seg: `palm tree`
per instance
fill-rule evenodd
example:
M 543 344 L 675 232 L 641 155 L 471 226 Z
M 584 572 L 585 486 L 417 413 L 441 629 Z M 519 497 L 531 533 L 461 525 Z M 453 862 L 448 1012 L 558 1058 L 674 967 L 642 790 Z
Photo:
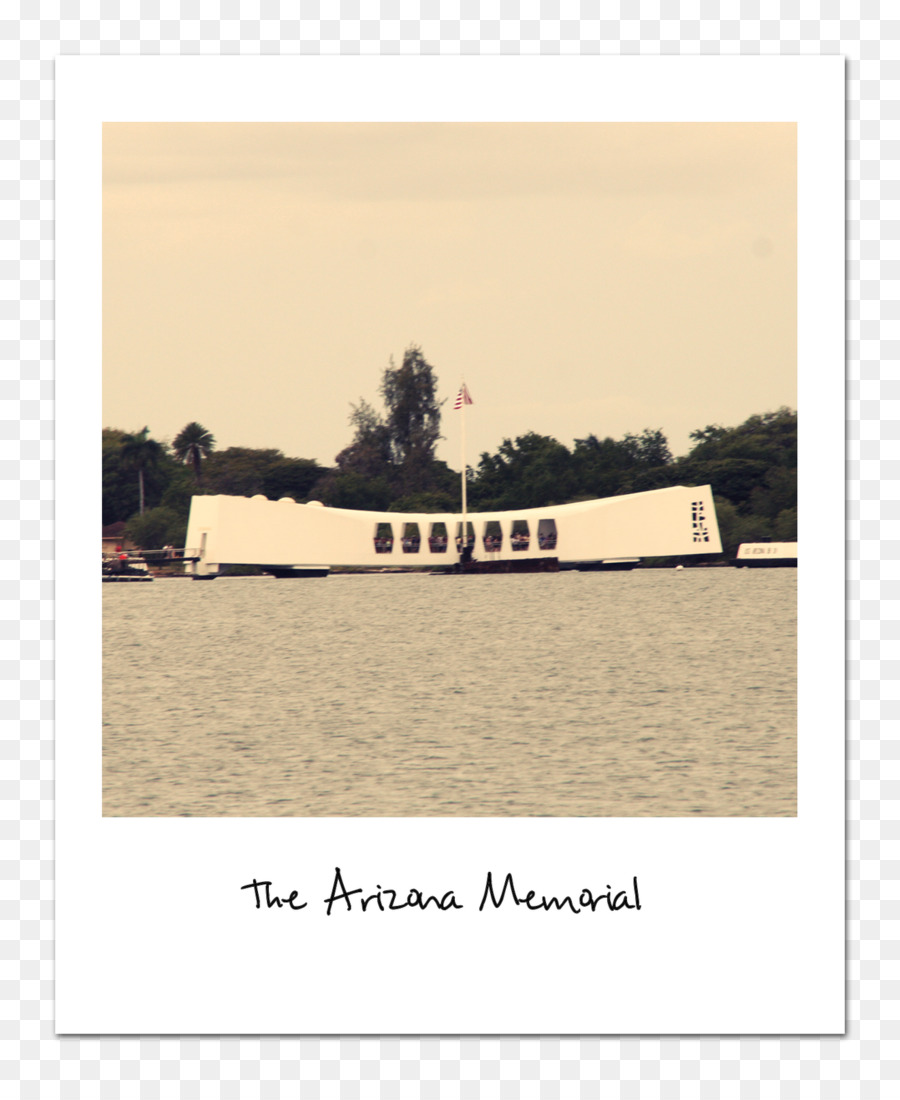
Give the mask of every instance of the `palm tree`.
M 185 426 L 175 438 L 172 445 L 174 454 L 177 459 L 185 463 L 190 463 L 193 467 L 197 484 L 201 484 L 201 463 L 203 458 L 207 458 L 213 450 L 215 445 L 215 438 L 207 429 L 197 422 L 191 422 Z
M 124 464 L 138 471 L 140 514 L 144 513 L 144 503 L 145 499 L 144 486 L 144 471 L 155 467 L 163 453 L 163 445 L 149 437 L 149 429 L 146 425 L 141 431 L 123 435 L 121 446 L 121 457 Z

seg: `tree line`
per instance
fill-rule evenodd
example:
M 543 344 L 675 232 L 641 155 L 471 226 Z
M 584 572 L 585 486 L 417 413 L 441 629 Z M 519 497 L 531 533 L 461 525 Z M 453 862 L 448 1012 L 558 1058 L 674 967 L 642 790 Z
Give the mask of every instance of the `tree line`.
M 195 421 L 185 426 L 170 444 L 152 438 L 148 427 L 130 433 L 110 428 L 103 429 L 103 525 L 125 521 L 127 536 L 145 548 L 184 544 L 191 496 L 203 493 L 317 500 L 332 507 L 404 512 L 458 512 L 461 476 L 434 455 L 440 436 L 442 402 L 437 399 L 437 375 L 417 345 L 406 349 L 399 367 L 391 360 L 383 371 L 379 391 L 384 406 L 381 412 L 363 399 L 350 407 L 351 439 L 328 468 L 310 459 L 286 457 L 280 450 L 231 447 L 218 451 L 213 433 Z M 732 556 L 740 542 L 797 539 L 797 413 L 785 407 L 752 416 L 738 426 L 707 425 L 692 432 L 690 452 L 675 458 L 662 429 L 649 429 L 617 439 L 591 434 L 568 447 L 554 438 L 530 431 L 502 442 L 494 453 L 484 452 L 467 474 L 468 506 L 472 512 L 539 507 L 681 485 L 712 485 L 725 554 Z

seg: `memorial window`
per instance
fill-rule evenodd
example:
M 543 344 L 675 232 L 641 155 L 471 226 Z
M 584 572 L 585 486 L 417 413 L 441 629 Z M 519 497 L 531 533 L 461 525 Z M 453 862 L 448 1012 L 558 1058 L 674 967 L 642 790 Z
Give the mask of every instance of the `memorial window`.
M 469 548 L 474 548 L 475 542 L 475 531 L 472 522 L 467 521 L 466 526 L 466 540 Z M 462 525 L 459 521 L 456 525 L 456 532 L 455 539 L 457 552 L 463 550 L 462 539 Z
M 446 553 L 448 546 L 448 536 L 446 524 L 441 521 L 431 523 L 430 534 L 428 540 L 429 548 L 432 553 Z
M 555 520 L 551 519 L 541 519 L 538 524 L 538 544 L 540 550 L 555 550 L 557 543 L 557 531 Z
M 418 553 L 420 549 L 421 538 L 418 523 L 412 522 L 410 523 L 405 523 L 402 530 L 402 551 L 405 553 Z
M 392 526 L 388 523 L 377 523 L 374 541 L 375 553 L 392 553 L 394 539 Z
M 495 553 L 501 551 L 503 538 L 501 527 L 499 521 L 487 521 L 484 526 L 483 537 L 483 544 L 485 552 L 490 553 Z
M 527 551 L 530 544 L 530 533 L 527 521 L 523 520 L 516 520 L 512 522 L 511 535 L 511 547 L 512 551 Z

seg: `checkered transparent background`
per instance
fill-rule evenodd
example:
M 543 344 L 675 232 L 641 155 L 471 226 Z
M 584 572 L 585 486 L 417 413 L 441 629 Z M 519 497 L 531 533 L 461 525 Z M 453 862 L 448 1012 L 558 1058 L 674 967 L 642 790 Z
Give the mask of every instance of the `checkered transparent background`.
M 28 1097 L 363 1097 L 637 1097 L 810 1098 L 887 1096 L 900 1076 L 898 901 L 898 750 L 889 737 L 900 714 L 900 625 L 900 504 L 893 496 L 900 483 L 900 381 L 896 376 L 900 310 L 892 301 L 900 271 L 897 165 L 900 22 L 881 18 L 891 7 L 874 1 L 814 3 L 543 0 L 527 2 L 318 0 L 225 2 L 7 0 L 0 8 L 0 210 L 0 337 L 6 365 L 0 388 L 0 568 L 3 749 L 2 895 L 0 1069 L 1 1095 Z M 842 1039 L 750 1038 L 402 1038 L 55 1038 L 53 1020 L 53 315 L 54 57 L 63 54 L 289 53 L 453 53 L 841 54 L 849 59 L 848 447 L 849 511 L 849 777 L 848 1034 Z

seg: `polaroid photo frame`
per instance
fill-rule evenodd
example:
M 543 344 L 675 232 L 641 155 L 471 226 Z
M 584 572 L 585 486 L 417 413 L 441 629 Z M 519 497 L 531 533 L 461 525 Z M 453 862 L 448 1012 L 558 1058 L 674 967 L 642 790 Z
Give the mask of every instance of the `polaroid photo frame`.
M 843 638 L 844 76 L 842 59 L 805 57 L 281 57 L 214 58 L 63 57 L 57 61 L 57 609 L 57 1031 L 62 1034 L 538 1034 L 820 1034 L 844 1029 L 844 813 Z M 101 134 L 104 121 L 789 121 L 798 125 L 798 346 L 800 441 L 798 812 L 795 818 L 470 818 L 148 819 L 102 817 L 100 606 L 94 553 L 100 501 L 84 501 L 81 486 L 101 483 L 96 433 L 101 387 Z M 338 866 L 346 889 L 421 889 L 448 902 L 423 911 L 351 912 L 332 905 Z M 581 896 L 585 888 L 624 899 L 615 913 L 605 901 L 595 912 L 483 905 L 489 872 L 497 892 L 510 873 L 520 894 Z M 267 905 L 265 881 L 283 903 Z

